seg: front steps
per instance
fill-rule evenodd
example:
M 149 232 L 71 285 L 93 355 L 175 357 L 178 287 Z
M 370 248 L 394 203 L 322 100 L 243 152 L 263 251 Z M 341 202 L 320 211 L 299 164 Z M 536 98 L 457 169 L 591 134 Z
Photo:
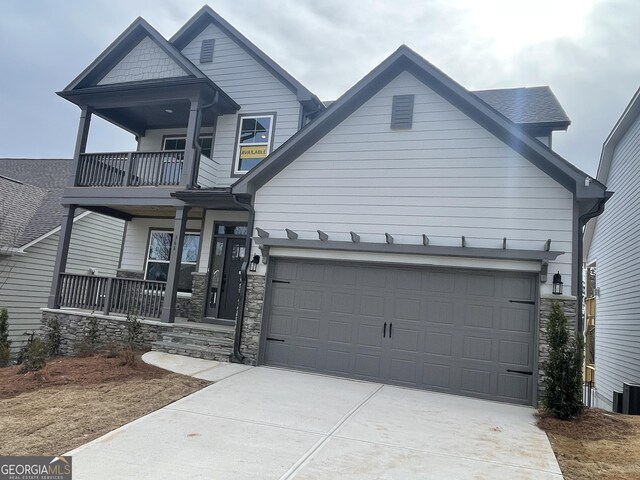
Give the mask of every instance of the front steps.
M 183 324 L 176 324 L 172 330 L 162 334 L 162 340 L 151 343 L 152 350 L 172 354 L 183 355 L 188 357 L 229 362 L 233 352 L 234 328 L 229 326 L 187 323 Z

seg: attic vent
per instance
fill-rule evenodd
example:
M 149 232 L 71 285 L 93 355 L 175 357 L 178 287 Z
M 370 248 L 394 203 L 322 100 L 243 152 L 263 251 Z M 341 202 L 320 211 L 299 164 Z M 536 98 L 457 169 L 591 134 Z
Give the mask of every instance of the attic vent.
M 202 41 L 201 47 L 200 58 L 200 63 L 211 63 L 213 58 L 215 39 L 206 39 Z
M 408 129 L 412 128 L 412 123 L 414 100 L 414 95 L 397 95 L 393 97 L 392 109 L 391 124 L 391 129 Z

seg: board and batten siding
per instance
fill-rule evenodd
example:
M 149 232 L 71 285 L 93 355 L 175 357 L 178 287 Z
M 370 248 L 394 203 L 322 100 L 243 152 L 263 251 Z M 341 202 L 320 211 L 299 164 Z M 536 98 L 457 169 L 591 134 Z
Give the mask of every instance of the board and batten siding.
M 589 253 L 587 264 L 596 262 L 596 285 L 601 293 L 596 298 L 595 365 L 595 377 L 597 406 L 612 409 L 612 391 L 622 391 L 622 382 L 639 383 L 640 379 L 640 245 L 637 238 L 640 234 L 640 117 L 638 117 L 620 140 L 614 150 L 606 188 L 614 192 L 603 213 L 597 220 Z
M 267 230 L 274 237 L 285 237 L 285 227 L 296 231 L 301 239 L 317 239 L 317 229 L 327 232 L 331 240 L 350 241 L 350 230 L 360 235 L 362 242 L 385 242 L 385 231 L 392 235 L 396 244 L 422 244 L 422 234 L 428 235 L 431 245 L 460 246 L 463 234 L 469 247 L 502 248 L 502 238 L 507 237 L 507 248 L 542 250 L 547 239 L 552 239 L 552 249 L 566 252 L 549 265 L 549 272 L 561 271 L 566 291 L 571 292 L 572 261 L 573 198 L 570 192 L 409 73 L 403 72 L 319 141 L 258 190 L 255 197 L 255 226 Z M 390 130 L 390 120 L 393 95 L 415 94 L 413 125 L 410 130 Z M 550 282 L 542 287 L 541 293 L 551 293 Z
M 245 50 L 215 25 L 210 24 L 183 49 L 182 53 L 241 106 L 240 114 L 248 115 L 273 112 L 276 116 L 273 134 L 272 151 L 289 138 L 298 130 L 301 110 L 301 106 L 293 92 Z M 212 159 L 217 167 L 217 186 L 228 186 L 236 180 L 231 175 L 237 137 L 238 114 L 220 116 L 217 123 Z M 206 39 L 214 39 L 215 43 L 212 63 L 200 63 L 200 52 L 202 41 Z
M 145 268 L 146 262 L 150 230 L 154 230 L 173 231 L 174 225 L 174 219 L 170 218 L 135 218 L 128 222 L 122 249 L 120 268 L 124 270 L 143 272 Z M 195 232 L 200 232 L 202 222 L 198 219 L 191 219 L 187 221 L 187 230 Z
M 0 308 L 7 308 L 9 313 L 10 339 L 14 348 L 18 348 L 25 339 L 24 332 L 40 329 L 41 313 L 40 308 L 47 306 L 59 238 L 60 234 L 56 233 L 25 249 L 25 253 L 0 259 L 0 271 L 7 271 L 7 263 L 10 269 L 6 283 L 0 285 Z M 123 221 L 92 213 L 84 217 L 77 219 L 73 226 L 66 272 L 85 274 L 92 268 L 102 275 L 115 275 L 118 265 L 124 225 Z

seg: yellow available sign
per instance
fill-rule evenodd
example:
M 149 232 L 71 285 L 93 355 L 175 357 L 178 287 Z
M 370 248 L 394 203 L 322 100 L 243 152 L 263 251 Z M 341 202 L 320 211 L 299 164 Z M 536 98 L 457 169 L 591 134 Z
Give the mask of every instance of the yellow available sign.
M 244 159 L 257 158 L 263 158 L 267 156 L 267 145 L 256 145 L 254 146 L 241 146 L 240 151 L 240 158 Z

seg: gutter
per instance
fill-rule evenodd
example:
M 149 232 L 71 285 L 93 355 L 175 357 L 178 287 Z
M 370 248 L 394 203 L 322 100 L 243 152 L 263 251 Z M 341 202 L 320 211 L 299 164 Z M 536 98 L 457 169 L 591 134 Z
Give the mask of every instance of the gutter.
M 247 280 L 247 272 L 249 267 L 252 237 L 254 226 L 255 211 L 252 205 L 241 200 L 239 195 L 233 194 L 232 198 L 235 203 L 243 209 L 249 212 L 247 234 L 245 246 L 245 258 L 242 265 L 241 272 L 241 286 L 238 309 L 238 317 L 236 321 L 233 348 L 232 361 L 239 363 L 244 363 L 245 357 L 240 351 L 241 337 L 246 300 Z
M 584 234 L 583 229 L 589 220 L 599 216 L 604 212 L 605 203 L 610 199 L 614 192 L 606 191 L 605 190 L 604 197 L 600 199 L 592 209 L 578 218 L 578 229 L 580 233 L 578 240 L 578 271 L 580 274 L 580 283 L 581 283 L 584 261 L 583 257 L 584 239 Z M 578 288 L 578 301 L 577 324 L 577 331 L 582 334 L 584 327 L 583 308 L 584 295 L 583 288 Z

